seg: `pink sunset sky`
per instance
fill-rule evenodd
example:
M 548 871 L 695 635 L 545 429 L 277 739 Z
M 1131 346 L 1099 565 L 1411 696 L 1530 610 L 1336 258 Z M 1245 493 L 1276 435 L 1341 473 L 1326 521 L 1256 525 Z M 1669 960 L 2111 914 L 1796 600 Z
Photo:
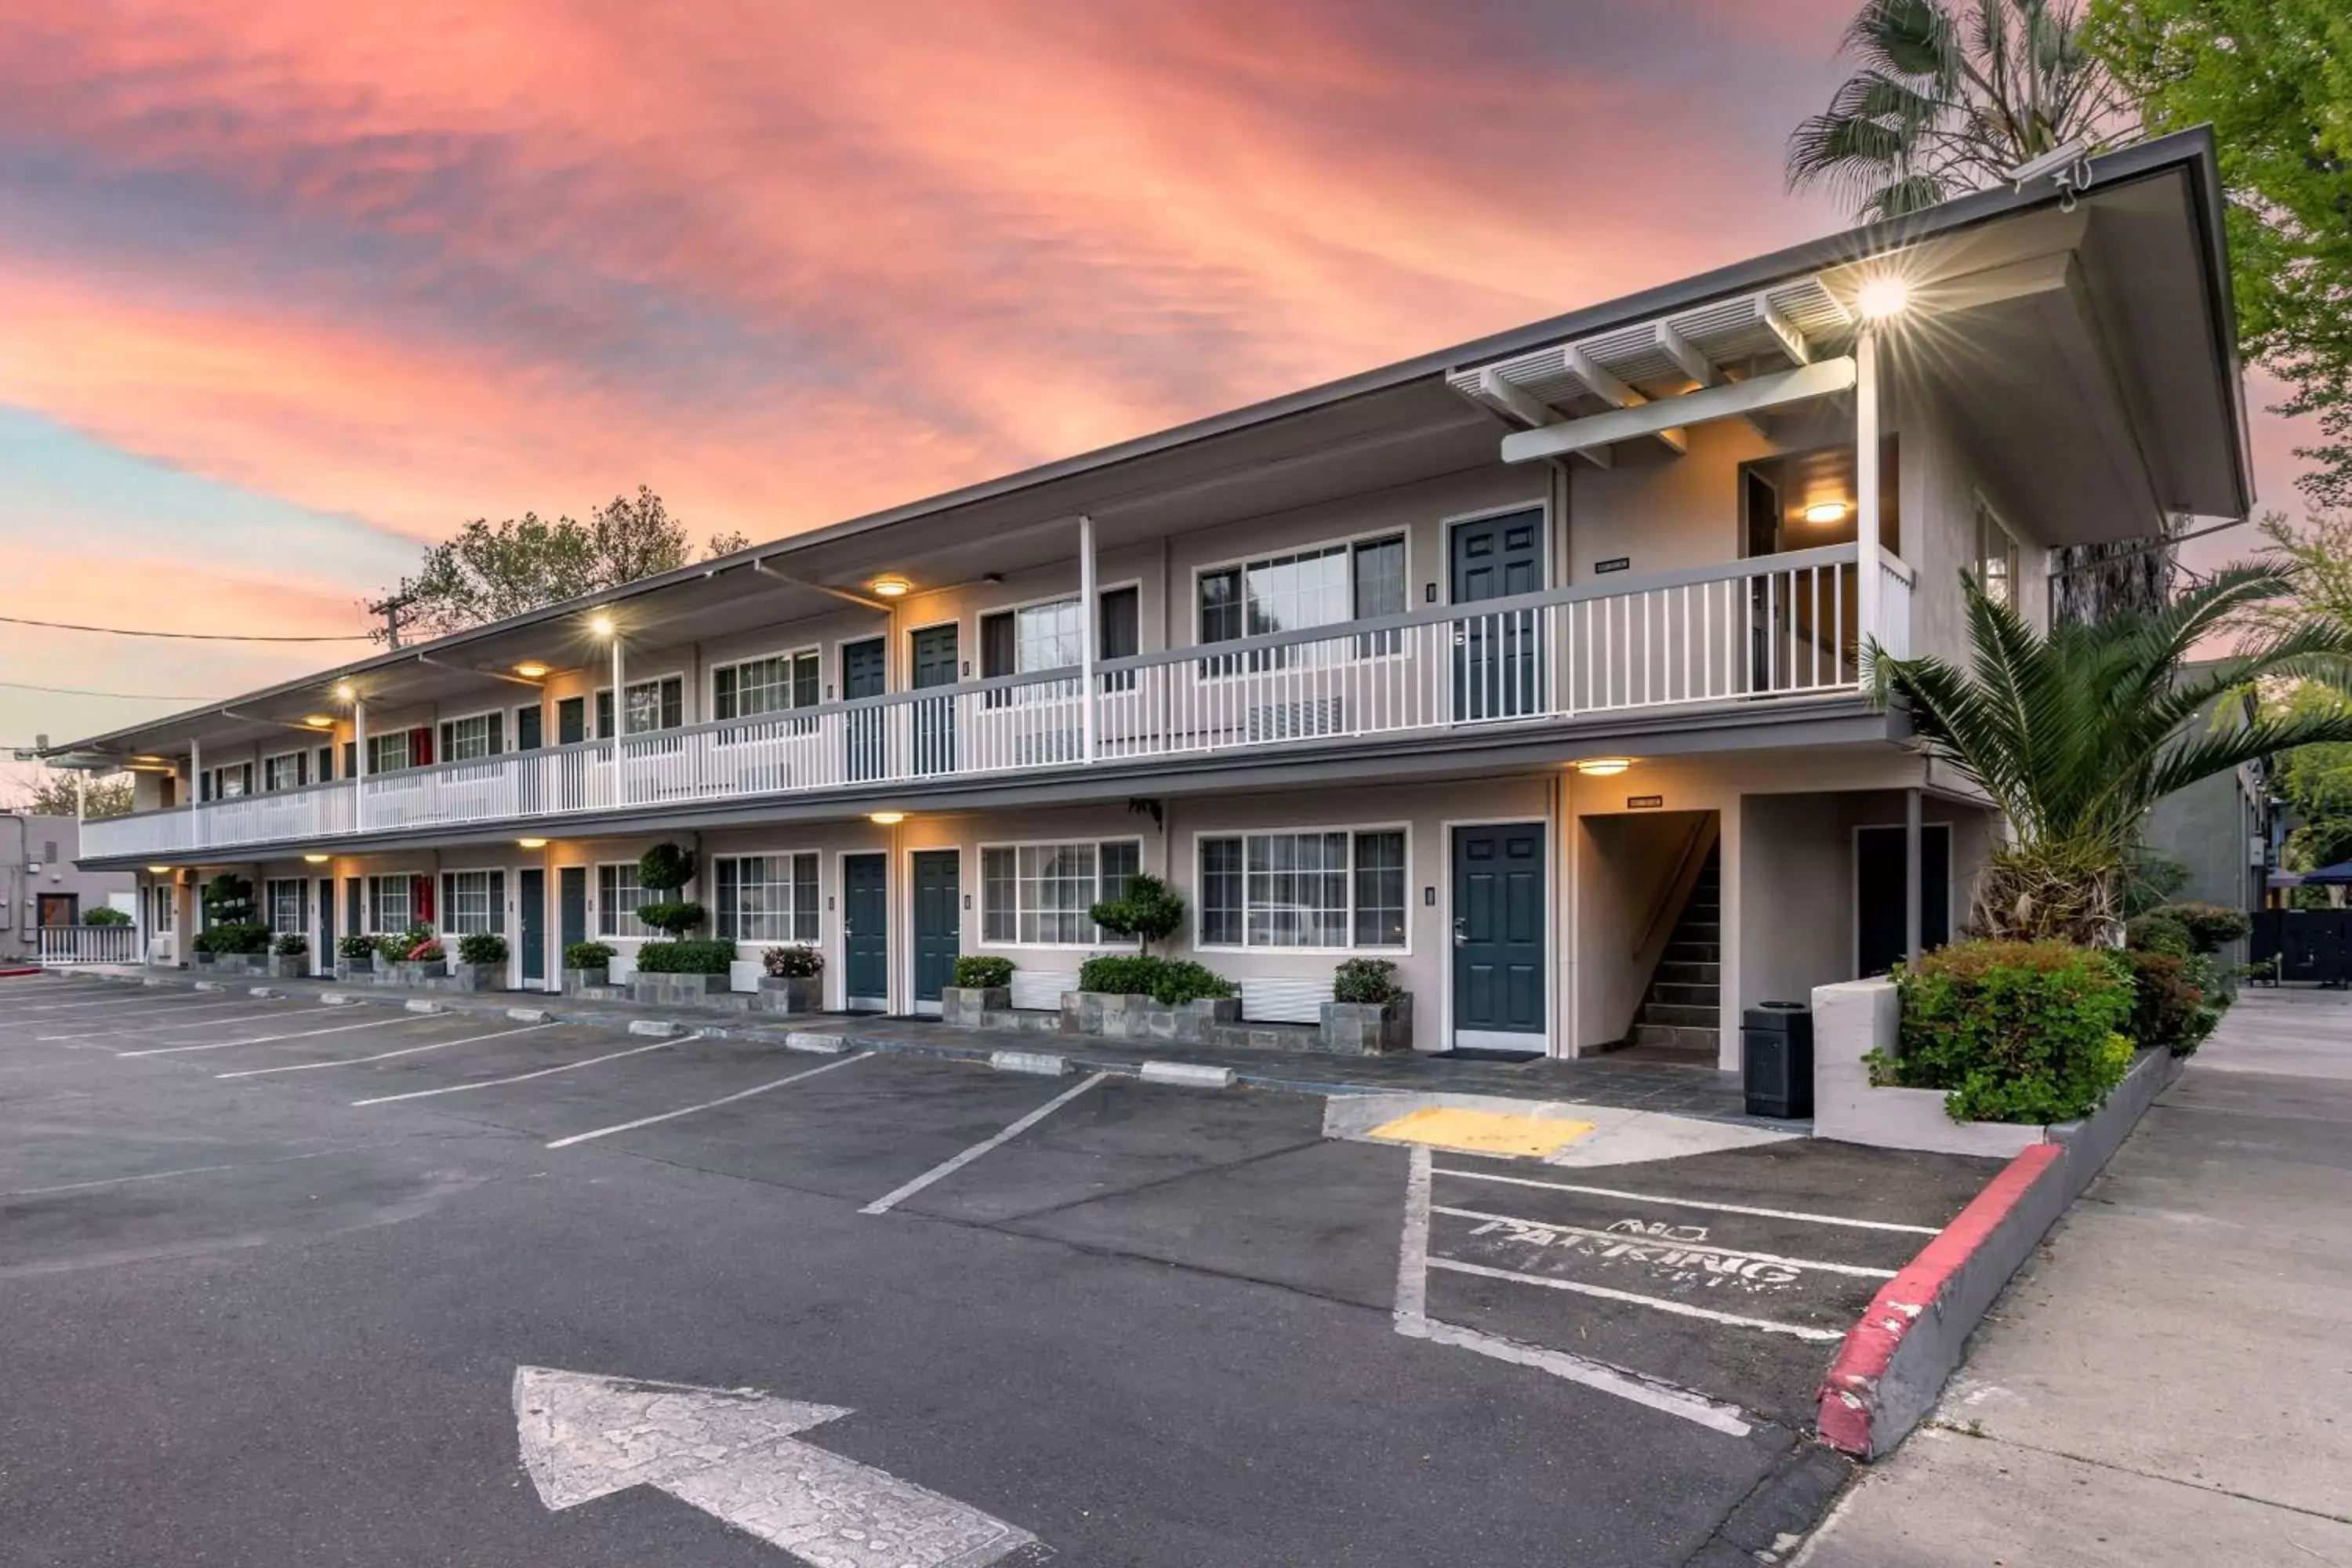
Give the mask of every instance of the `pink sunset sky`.
M 1627 5 L 1555 0 L 970 0 L 859 5 L 764 0 L 403 0 L 398 5 L 297 0 L 99 0 L 18 8 L 0 25 L 0 510 L 10 551 L 0 614 L 163 629 L 327 635 L 362 630 L 358 604 L 470 517 L 572 511 L 648 483 L 694 531 L 772 538 L 1608 298 L 1843 226 L 1831 201 L 1783 193 L 1781 139 L 1843 77 L 1833 49 L 1855 0 Z M 317 668 L 357 649 L 170 643 L 1 628 L 0 744 L 68 739 Z M 2292 427 L 2256 416 L 2263 505 L 2292 508 Z M 2204 565 L 2252 546 L 2242 530 L 2194 549 Z M 141 700 L 36 693 L 26 684 L 156 695 Z

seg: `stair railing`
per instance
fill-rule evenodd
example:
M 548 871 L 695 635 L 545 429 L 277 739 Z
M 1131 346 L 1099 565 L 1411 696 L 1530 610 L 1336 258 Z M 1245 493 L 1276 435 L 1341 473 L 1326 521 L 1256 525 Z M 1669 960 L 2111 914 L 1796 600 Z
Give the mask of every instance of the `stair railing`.
M 1686 903 L 1708 849 L 1712 847 L 1720 821 L 1715 813 L 1706 813 L 1695 824 L 1684 846 L 1672 876 L 1666 880 L 1639 935 L 1632 945 L 1629 956 L 1637 962 L 1648 952 L 1671 911 L 1677 915 Z

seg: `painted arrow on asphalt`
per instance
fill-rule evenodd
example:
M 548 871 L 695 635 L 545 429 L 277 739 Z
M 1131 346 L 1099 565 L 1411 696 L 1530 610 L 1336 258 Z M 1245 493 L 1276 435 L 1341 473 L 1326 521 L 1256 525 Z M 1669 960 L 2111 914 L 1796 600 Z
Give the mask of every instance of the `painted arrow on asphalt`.
M 560 1510 L 641 1484 L 659 1489 L 819 1568 L 981 1568 L 1036 1542 L 1034 1536 L 951 1499 L 799 1440 L 794 1434 L 851 1414 L 847 1408 L 771 1397 L 752 1390 L 728 1390 L 520 1366 L 513 1379 L 512 1398 L 523 1462 L 545 1507 Z

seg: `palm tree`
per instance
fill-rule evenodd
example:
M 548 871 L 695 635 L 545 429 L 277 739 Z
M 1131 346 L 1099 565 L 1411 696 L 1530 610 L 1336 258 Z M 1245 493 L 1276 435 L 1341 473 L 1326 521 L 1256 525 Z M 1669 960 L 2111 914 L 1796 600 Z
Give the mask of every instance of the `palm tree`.
M 2230 710 L 2221 699 L 2268 675 L 2339 674 L 2352 664 L 2352 628 L 2324 616 L 2254 633 L 2233 657 L 2192 669 L 2183 667 L 2197 643 L 2290 589 L 2290 577 L 2272 565 L 2236 565 L 2153 615 L 2122 615 L 2096 624 L 2062 623 L 2045 636 L 1963 573 L 1971 658 L 1967 670 L 1933 657 L 1893 658 L 1874 644 L 1867 656 L 1879 699 L 1906 703 L 1914 731 L 1930 751 L 1979 785 L 2006 816 L 2013 837 L 1990 854 L 1976 891 L 1971 921 L 1976 935 L 2097 942 L 2112 937 L 2125 877 L 2145 814 L 2160 799 L 2200 780 L 2299 744 L 2352 741 L 2352 709 L 2279 714 L 2209 723 L 2202 715 Z
M 2103 64 L 2084 48 L 2074 0 L 1971 0 L 1959 6 L 1935 0 L 1867 0 L 1843 36 L 1841 51 L 1860 67 L 1835 92 L 1826 112 L 1804 120 L 1790 136 L 1786 174 L 1792 190 L 1824 182 L 1846 195 L 1856 216 L 1865 219 L 1900 218 L 1968 190 L 2001 183 L 2010 169 L 2080 139 L 2095 153 L 2136 137 L 2137 113 Z

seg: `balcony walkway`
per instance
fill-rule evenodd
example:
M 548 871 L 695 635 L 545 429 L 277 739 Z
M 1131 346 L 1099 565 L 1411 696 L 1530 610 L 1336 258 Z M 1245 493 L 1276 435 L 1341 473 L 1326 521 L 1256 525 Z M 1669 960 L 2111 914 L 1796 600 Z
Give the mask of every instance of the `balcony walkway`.
M 1231 1068 L 1244 1087 L 1323 1096 L 1378 1092 L 1461 1093 L 1613 1107 L 1801 1131 L 1809 1124 L 1747 1118 L 1738 1075 L 1699 1067 L 1605 1057 L 1515 1063 L 1441 1058 L 1417 1053 L 1363 1058 L 1318 1052 L 1215 1049 L 1162 1042 L 1142 1049 L 1082 1036 L 959 1028 L 926 1019 L 835 1014 L 784 1016 L 666 1007 L 524 992 L 457 993 L 327 980 L 271 980 L 240 975 L 210 980 L 193 971 L 83 966 L 75 973 L 178 988 L 210 987 L 314 998 L 331 993 L 361 1005 L 403 1007 L 411 1000 L 429 1000 L 448 1013 L 503 1017 L 510 1007 L 544 1010 L 551 1021 L 625 1030 L 635 1021 L 667 1020 L 688 1031 L 782 1050 L 791 1032 L 841 1035 L 852 1048 L 982 1061 L 997 1050 L 1049 1051 L 1067 1057 L 1074 1071 L 1136 1076 L 1148 1061 Z

